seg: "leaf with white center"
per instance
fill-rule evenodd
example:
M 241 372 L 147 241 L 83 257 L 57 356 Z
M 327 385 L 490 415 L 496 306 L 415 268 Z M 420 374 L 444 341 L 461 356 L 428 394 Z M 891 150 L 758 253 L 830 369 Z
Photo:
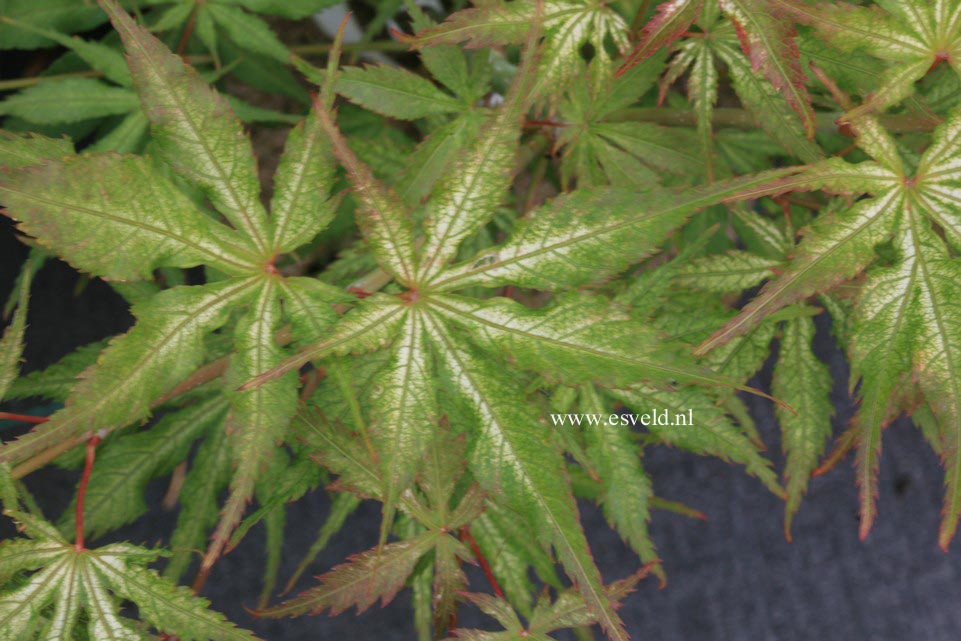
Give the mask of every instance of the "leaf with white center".
M 641 381 L 664 383 L 698 383 L 710 385 L 731 384 L 708 370 L 690 362 L 657 331 L 631 318 L 626 309 L 599 296 L 569 295 L 547 308 L 531 309 L 510 299 L 498 298 L 481 301 L 450 295 L 430 298 L 430 310 L 469 330 L 472 339 L 490 350 L 501 352 L 522 368 L 536 371 L 567 384 L 575 384 L 592 381 L 607 385 L 620 386 Z
M 816 326 L 811 318 L 799 317 L 786 322 L 781 337 L 778 360 L 773 371 L 772 393 L 792 408 L 793 412 L 780 407 L 776 409 L 781 430 L 782 448 L 787 457 L 784 475 L 788 499 L 785 509 L 784 529 L 789 540 L 792 520 L 807 489 L 809 479 L 824 451 L 826 441 L 832 433 L 831 418 L 835 412 L 830 397 L 832 381 L 828 367 L 816 357 L 811 348 Z
M 819 217 L 806 231 L 793 259 L 779 278 L 768 283 L 762 290 L 738 315 L 700 345 L 695 353 L 703 354 L 745 332 L 782 307 L 827 289 L 856 274 L 875 258 L 875 246 L 888 238 L 903 206 L 904 197 L 900 190 L 893 189 L 872 199 L 859 201 L 851 209 L 836 216 Z
M 737 193 L 793 173 L 793 168 L 679 192 L 661 190 L 642 195 L 626 189 L 584 189 L 562 195 L 518 221 L 510 238 L 503 244 L 483 251 L 471 260 L 454 266 L 439 275 L 431 284 L 432 289 L 447 291 L 474 285 L 493 287 L 510 285 L 548 290 L 574 286 L 608 277 L 651 255 L 673 230 L 699 209 L 721 201 Z
M 456 113 L 462 109 L 461 103 L 455 98 L 443 92 L 428 80 L 402 68 L 384 65 L 361 67 L 347 67 L 339 73 L 335 85 L 336 91 L 351 101 L 371 111 L 393 118 L 413 120 L 437 114 Z
M 253 258 L 240 237 L 203 213 L 144 157 L 104 154 L 71 157 L 25 168 L 0 176 L 0 189 L 7 215 L 19 221 L 19 228 L 81 270 L 111 279 L 130 280 L 150 278 L 157 267 L 189 267 L 206 264 L 233 274 L 250 272 Z
M 437 428 L 437 412 L 432 358 L 427 348 L 424 312 L 413 308 L 408 314 L 391 349 L 390 361 L 374 382 L 374 393 L 371 403 L 372 412 L 371 433 L 384 473 L 385 487 L 384 522 L 387 527 L 391 523 L 398 496 L 409 487 Z
M 0 562 L 4 563 L 0 578 L 0 634 L 6 639 L 21 641 L 45 641 L 87 638 L 79 627 L 85 624 L 90 638 L 100 641 L 142 641 L 147 631 L 144 626 L 118 614 L 128 601 L 134 605 L 140 618 L 160 633 L 175 636 L 183 641 L 257 641 L 255 636 L 230 624 L 220 615 L 207 609 L 208 602 L 193 595 L 191 591 L 167 582 L 145 566 L 160 556 L 159 552 L 127 544 L 114 544 L 95 549 L 78 548 L 60 538 L 49 524 L 39 520 L 27 531 L 31 538 L 20 538 L 0 545 Z M 26 516 L 7 505 L 6 514 L 22 524 Z M 15 572 L 32 572 L 24 581 L 11 581 Z M 44 531 L 52 531 L 52 536 L 43 535 Z
M 140 26 L 113 0 L 100 0 L 101 5 L 111 18 L 124 43 L 129 65 L 143 108 L 151 122 L 153 139 L 159 154 L 176 171 L 203 190 L 215 206 L 237 229 L 242 230 L 257 249 L 265 253 L 269 250 L 269 231 L 266 213 L 259 199 L 260 188 L 251 143 L 227 102 L 178 56 L 174 54 L 161 42 Z
M 591 612 L 612 639 L 623 640 L 627 635 L 605 592 L 578 517 L 578 513 L 564 470 L 564 459 L 550 445 L 549 428 L 534 417 L 517 390 L 490 360 L 467 346 L 460 345 L 446 329 L 435 323 L 429 335 L 436 344 L 452 389 L 469 410 L 475 434 L 470 459 L 471 470 L 481 485 L 523 513 L 530 514 L 538 527 L 537 538 L 545 545 L 553 545 L 567 573 L 579 588 Z
M 247 503 L 253 495 L 255 484 L 270 461 L 278 444 L 284 439 L 291 417 L 297 409 L 297 377 L 295 372 L 289 372 L 283 376 L 252 389 L 235 393 L 231 399 L 231 408 L 227 418 L 227 426 L 235 468 L 230 487 L 230 494 L 202 566 L 206 571 L 217 560 L 229 536 L 239 522 Z M 235 330 L 235 352 L 232 356 L 227 378 L 229 386 L 234 389 L 240 384 L 276 365 L 286 355 L 274 338 L 282 319 L 278 297 L 279 285 L 272 277 L 261 282 L 261 289 Z
M 253 280 L 230 280 L 197 287 L 179 287 L 164 291 L 134 306 L 132 311 L 138 322 L 129 332 L 111 341 L 94 366 L 87 370 L 74 388 L 65 408 L 52 415 L 51 420 L 17 439 L 5 442 L 0 448 L 0 460 L 16 464 L 45 449 L 76 435 L 100 429 L 113 429 L 149 416 L 151 404 L 193 372 L 204 360 L 203 336 L 226 323 L 229 309 L 245 302 L 258 283 Z
M 357 222 L 380 265 L 404 284 L 413 284 L 416 272 L 413 223 L 409 211 L 394 191 L 375 179 L 369 167 L 357 158 L 333 120 L 333 114 L 319 103 L 313 109 L 320 124 L 330 141 L 334 154 L 347 171 L 354 195 L 360 206 L 355 215 Z
M 306 363 L 328 356 L 343 356 L 350 353 L 359 354 L 383 348 L 392 341 L 408 310 L 408 306 L 395 297 L 379 294 L 364 298 L 353 311 L 347 313 L 331 329 L 327 337 L 305 346 L 298 355 L 288 358 L 275 367 L 260 373 L 242 386 L 243 391 L 263 384 L 288 372 L 296 370 Z
M 290 131 L 274 180 L 274 191 L 271 201 L 272 242 L 275 251 L 281 253 L 291 251 L 311 240 L 331 222 L 335 212 L 335 202 L 330 199 L 330 192 L 334 182 L 334 164 L 329 142 L 313 110 L 307 117 Z
M 853 118 L 897 104 L 913 92 L 915 83 L 941 62 L 948 62 L 956 73 L 961 73 L 958 59 L 961 30 L 957 3 L 953 1 L 933 3 L 919 0 L 905 0 L 901 2 L 879 2 L 880 7 L 859 6 L 846 2 L 809 4 L 792 0 L 773 0 L 773 4 L 800 22 L 811 25 L 819 36 L 844 53 L 864 52 L 891 64 L 880 77 L 880 85 L 856 108 L 848 112 L 846 117 Z

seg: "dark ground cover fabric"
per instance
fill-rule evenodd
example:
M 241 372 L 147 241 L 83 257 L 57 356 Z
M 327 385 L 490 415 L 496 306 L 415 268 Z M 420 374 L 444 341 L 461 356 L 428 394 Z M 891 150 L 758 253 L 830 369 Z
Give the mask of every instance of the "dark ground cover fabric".
M 849 460 L 827 476 L 814 480 L 794 526 L 794 543 L 787 543 L 782 532 L 783 504 L 737 467 L 664 448 L 653 449 L 644 461 L 660 496 L 683 502 L 709 514 L 707 523 L 656 511 L 651 529 L 670 581 L 661 591 L 654 580 L 645 581 L 620 611 L 633 638 L 646 641 L 741 641 L 841 639 L 848 641 L 936 641 L 957 639 L 961 628 L 961 540 L 946 555 L 935 546 L 943 486 L 938 461 L 909 422 L 900 419 L 885 432 L 880 481 L 880 517 L 867 542 L 857 541 L 856 490 Z M 253 607 L 261 585 L 263 532 L 256 527 L 247 539 L 217 565 L 203 593 L 220 611 L 270 641 L 373 639 L 384 641 L 415 639 L 407 591 L 391 604 L 356 617 L 352 612 L 331 619 L 325 616 L 273 621 L 252 619 L 243 606 Z M 122 301 L 103 282 L 90 281 L 77 293 L 79 277 L 63 263 L 51 262 L 38 275 L 30 307 L 26 369 L 33 370 L 50 364 L 76 346 L 125 330 L 131 320 Z M 317 492 L 289 508 L 281 582 L 285 581 L 310 545 L 329 504 L 324 492 Z M 598 564 L 608 581 L 631 573 L 639 563 L 604 522 L 598 510 L 584 506 L 583 517 Z M 379 506 L 364 505 L 311 568 L 315 575 L 376 542 Z M 67 505 L 78 474 L 50 468 L 32 475 L 27 484 L 53 516 Z M 846 392 L 847 366 L 822 325 L 819 335 L 819 354 L 829 361 L 835 378 L 836 430 L 848 422 L 855 408 Z M 154 545 L 171 530 L 173 515 L 157 507 L 139 522 L 109 537 Z M 0 297 L 6 297 L 26 252 L 6 222 L 0 230 Z M 777 432 L 769 402 L 748 398 L 776 466 L 781 466 Z M 461 618 L 462 625 L 495 628 L 491 622 L 465 606 Z M 471 586 L 486 591 L 482 574 L 471 572 Z M 149 488 L 156 506 L 165 487 L 160 483 Z M 756 384 L 768 386 L 768 373 L 762 372 Z M 10 536 L 9 522 L 1 524 L 0 535 Z M 301 589 L 314 581 L 304 576 Z

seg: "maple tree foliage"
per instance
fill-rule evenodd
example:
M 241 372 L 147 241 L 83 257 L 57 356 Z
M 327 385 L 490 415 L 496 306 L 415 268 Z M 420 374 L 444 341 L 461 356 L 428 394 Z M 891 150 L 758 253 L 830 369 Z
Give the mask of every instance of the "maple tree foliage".
M 0 103 L 0 202 L 31 250 L 6 306 L 7 326 L 0 341 L 0 401 L 46 398 L 60 408 L 44 417 L 0 413 L 36 426 L 0 443 L 0 488 L 7 512 L 25 535 L 0 543 L 0 630 L 6 638 L 251 639 L 178 582 L 193 567 L 196 593 L 221 558 L 261 523 L 266 531 L 266 576 L 255 614 L 270 617 L 365 610 L 410 589 L 419 639 L 543 639 L 559 629 L 598 626 L 611 640 L 629 638 L 616 609 L 644 576 L 670 574 L 648 529 L 659 508 L 700 514 L 661 496 L 643 461 L 647 449 L 665 445 L 736 464 L 783 501 L 786 537 L 811 479 L 855 451 L 863 538 L 874 523 L 883 430 L 907 413 L 944 462 L 945 492 L 939 544 L 948 548 L 961 516 L 961 224 L 958 2 L 943 0 L 849 4 L 774 0 L 669 0 L 663 3 L 496 0 L 436 16 L 407 1 L 403 21 L 368 64 L 341 63 L 348 46 L 370 46 L 400 5 L 374 1 L 374 15 L 359 44 L 344 45 L 344 25 L 319 66 L 275 36 L 262 15 L 302 18 L 331 4 L 325 0 L 154 2 L 142 13 L 117 0 L 77 8 L 40 0 L 42 12 L 16 0 L 0 21 L 0 40 L 22 50 L 55 44 L 65 53 L 49 75 L 14 85 Z M 135 323 L 123 334 L 82 347 L 46 369 L 21 373 L 34 276 L 54 257 L 108 283 L 129 303 Z M 364 500 L 381 504 L 378 544 L 321 573 L 313 586 L 274 606 L 287 505 L 322 487 L 331 495 L 331 510 L 287 587 L 288 592 Z M 167 476 L 180 508 L 166 551 L 124 544 L 85 544 L 144 516 L 148 483 Z M 582 526 L 578 499 L 592 501 L 637 557 L 636 572 L 602 577 Z M 59 521 L 46 521 L 18 480 L 48 464 L 82 470 L 76 496 Z M 828 327 L 849 358 L 859 409 L 851 424 L 835 433 L 832 376 L 814 346 Z M 694 417 L 693 425 L 559 425 L 551 416 L 613 416 L 657 407 Z M 264 181 L 246 123 L 291 124 L 273 179 Z M 743 395 L 773 403 L 785 461 L 775 470 Z M 300 115 L 261 107 L 232 96 L 227 78 L 290 97 Z M 502 626 L 497 632 L 459 627 L 457 612 L 474 606 Z M 488 584 L 469 583 L 464 564 L 477 564 Z M 90 30 L 108 21 L 112 30 L 97 40 Z M 769 389 L 757 373 L 773 362 Z M 163 578 L 147 566 L 164 557 Z

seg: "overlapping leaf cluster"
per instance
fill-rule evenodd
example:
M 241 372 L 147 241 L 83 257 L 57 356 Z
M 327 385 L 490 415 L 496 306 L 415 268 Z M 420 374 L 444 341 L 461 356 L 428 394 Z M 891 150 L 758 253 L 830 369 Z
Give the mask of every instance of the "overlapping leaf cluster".
M 236 46 L 287 78 L 288 51 L 250 11 L 300 18 L 328 2 L 150 2 L 143 27 L 115 0 L 85 12 L 46 0 L 55 10 L 44 23 L 15 1 L 0 26 L 23 49 L 54 41 L 114 85 L 85 76 L 46 80 L 0 103 L 9 128 L 73 134 L 81 153 L 65 138 L 5 132 L 0 137 L 0 201 L 34 248 L 7 306 L 12 317 L 0 343 L 0 398 L 44 397 L 64 404 L 43 425 L 0 445 L 0 458 L 18 478 L 50 462 L 75 468 L 80 445 L 94 434 L 104 438 L 82 500 L 54 527 L 19 509 L 11 513 L 31 537 L 3 544 L 17 558 L 0 597 L 0 629 L 67 638 L 142 638 L 151 626 L 189 638 L 246 638 L 144 568 L 157 554 L 122 544 L 91 550 L 66 542 L 79 508 L 87 535 L 99 536 L 143 515 L 147 483 L 172 475 L 170 497 L 182 503 L 165 573 L 176 580 L 190 567 L 192 550 L 206 548 L 196 588 L 221 554 L 262 521 L 268 533 L 261 615 L 276 616 L 367 608 L 411 586 L 419 638 L 546 638 L 553 630 L 599 625 L 610 638 L 628 638 L 615 608 L 646 572 L 666 576 L 647 526 L 656 508 L 699 514 L 657 494 L 642 457 L 659 443 L 737 463 L 785 502 L 787 535 L 813 473 L 825 472 L 853 447 L 862 494 L 862 536 L 872 527 L 882 431 L 897 415 L 910 413 L 946 464 L 946 495 L 940 544 L 948 546 L 961 513 L 961 318 L 958 311 L 958 94 L 955 2 L 878 2 L 876 7 L 775 0 L 673 0 L 657 5 L 566 0 L 484 2 L 445 16 L 431 16 L 411 1 L 405 8 L 413 35 L 390 32 L 417 51 L 376 65 L 339 67 L 337 44 L 324 70 L 297 58 L 295 67 L 319 86 L 308 115 L 291 130 L 269 194 L 262 194 L 253 147 L 239 119 L 272 118 L 210 88 L 220 73 L 199 74 L 170 49 L 196 36 L 218 65 L 242 69 Z M 129 301 L 136 323 L 122 336 L 82 348 L 46 370 L 19 376 L 32 280 L 48 254 L 109 282 Z M 267 607 L 283 551 L 284 505 L 326 483 L 333 506 L 288 590 L 364 499 L 382 503 L 379 544 L 321 575 L 317 584 L 279 606 Z M 604 582 L 581 525 L 576 498 L 594 500 L 645 568 L 620 582 Z M 833 427 L 832 378 L 817 354 L 827 322 L 850 359 L 861 408 L 827 460 L 823 455 Z M 785 461 L 781 483 L 743 393 L 775 396 Z M 556 416 L 608 416 L 654 408 L 694 416 L 693 425 L 559 425 Z M 457 628 L 457 610 L 470 603 L 499 621 L 501 632 Z M 78 96 L 67 116 L 94 126 L 58 130 L 64 111 L 43 107 Z M 480 564 L 494 594 L 481 594 L 462 566 Z M 143 625 L 117 618 L 117 598 L 138 604 Z M 383 27 L 402 3 L 376 3 L 371 29 Z M 119 36 L 67 35 L 96 25 L 106 16 Z M 182 602 L 190 620 L 165 617 Z

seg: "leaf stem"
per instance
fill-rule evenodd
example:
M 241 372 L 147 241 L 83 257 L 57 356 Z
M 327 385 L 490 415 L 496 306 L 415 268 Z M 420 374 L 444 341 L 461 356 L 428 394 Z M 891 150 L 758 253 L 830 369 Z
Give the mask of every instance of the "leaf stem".
M 49 417 L 43 416 L 37 416 L 18 414 L 4 412 L 0 412 L 0 420 L 7 420 L 27 423 L 38 424 L 49 421 Z
M 84 541 L 84 513 L 85 497 L 96 455 L 96 448 L 102 439 L 97 434 L 87 440 L 85 461 L 84 468 L 78 489 L 75 520 L 76 525 L 75 534 L 75 549 L 79 552 L 85 550 Z
M 470 531 L 469 526 L 466 525 L 461 528 L 460 532 L 461 540 L 469 544 L 496 596 L 503 598 L 504 594 L 495 577 L 490 566 L 473 536 Z

